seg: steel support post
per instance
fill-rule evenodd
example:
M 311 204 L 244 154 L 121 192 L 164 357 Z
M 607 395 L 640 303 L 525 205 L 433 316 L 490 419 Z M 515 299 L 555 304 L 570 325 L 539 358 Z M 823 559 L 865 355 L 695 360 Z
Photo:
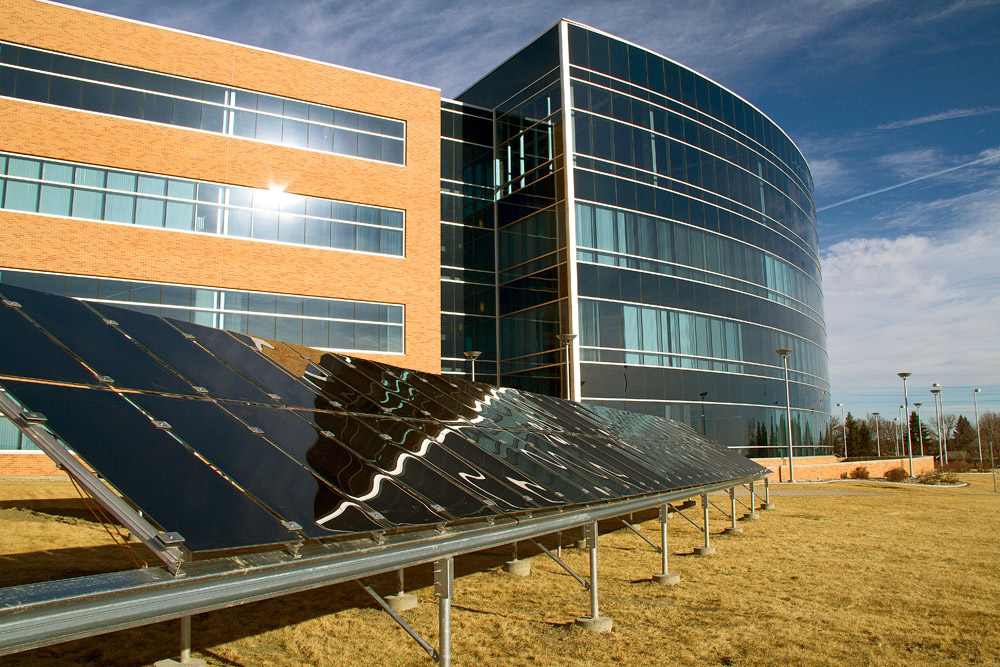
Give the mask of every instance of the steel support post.
M 773 510 L 775 506 L 771 502 L 769 498 L 769 478 L 765 477 L 763 482 L 764 484 L 764 503 L 761 507 L 761 509 L 766 510 Z M 752 501 L 751 505 L 754 503 Z
M 668 534 L 667 525 L 669 517 L 669 506 L 665 504 L 659 507 L 659 515 L 661 539 L 661 573 L 653 575 L 653 581 L 662 585 L 673 585 L 678 583 L 680 579 L 679 574 L 670 574 L 668 568 Z
M 715 553 L 715 548 L 710 545 L 709 510 L 709 500 L 707 494 L 702 494 L 703 522 L 703 530 L 705 539 L 705 543 L 703 547 L 695 547 L 694 554 L 701 557 L 710 555 Z
M 518 559 L 518 545 L 516 541 L 513 543 L 512 560 L 505 562 L 502 569 L 506 572 L 518 576 L 526 577 L 530 575 L 531 567 L 530 561 Z
M 743 527 L 737 526 L 736 511 L 736 488 L 735 486 L 729 489 L 731 508 L 729 517 L 731 520 L 731 525 L 723 530 L 725 534 L 739 534 L 743 532 Z
M 755 491 L 754 482 L 749 482 L 750 502 L 749 512 L 743 515 L 744 520 L 757 520 L 759 516 L 755 508 L 756 500 L 757 497 Z
M 454 593 L 454 557 L 449 557 L 434 562 L 435 593 L 439 599 L 439 637 L 438 660 L 441 667 L 451 667 L 451 599 Z
M 577 624 L 586 630 L 597 632 L 610 632 L 613 623 L 611 618 L 599 616 L 597 559 L 598 535 L 598 525 L 596 521 L 584 525 L 584 534 L 589 551 L 590 567 L 590 600 L 591 612 L 589 617 L 582 617 L 575 620 Z
M 154 663 L 154 667 L 172 667 L 176 666 L 197 667 L 205 667 L 206 661 L 196 658 L 191 658 L 191 616 L 182 616 L 180 619 L 180 651 L 179 662 L 171 659 L 158 661 Z

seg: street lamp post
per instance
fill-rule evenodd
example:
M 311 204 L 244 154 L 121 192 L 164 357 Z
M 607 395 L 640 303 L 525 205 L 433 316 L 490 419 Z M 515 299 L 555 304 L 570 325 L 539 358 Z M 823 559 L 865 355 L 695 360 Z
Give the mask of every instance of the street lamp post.
M 920 456 L 923 457 L 924 455 L 924 444 L 922 434 L 922 430 L 920 418 L 920 408 L 923 403 L 919 402 L 915 402 L 914 405 L 916 409 L 918 432 L 918 437 L 920 445 Z
M 979 449 L 979 461 L 981 466 L 983 460 L 981 438 L 978 411 L 977 394 L 981 392 L 979 388 L 975 388 L 973 393 L 975 414 L 977 426 L 977 438 Z M 992 467 L 992 459 L 991 461 L 991 469 Z
M 847 426 L 845 412 L 845 407 L 843 403 L 837 403 L 836 405 L 842 409 L 843 434 L 844 454 L 844 458 L 847 459 L 848 457 L 847 442 Z
M 940 401 L 940 409 L 937 413 L 938 430 L 941 466 L 948 464 L 947 449 L 947 437 L 943 430 L 944 418 L 944 411 L 942 390 L 939 383 L 933 383 L 930 391 L 935 397 L 936 411 Z
M 477 350 L 475 351 L 467 351 L 462 354 L 471 361 L 471 381 L 475 383 L 475 363 L 477 358 L 481 356 L 482 352 Z
M 880 447 L 880 427 L 879 420 L 880 412 L 874 412 L 872 413 L 875 418 L 875 424 L 877 447 L 877 457 L 881 458 Z
M 907 447 L 907 451 L 909 460 L 910 476 L 914 477 L 912 450 L 912 436 L 911 432 L 908 405 L 908 398 L 906 380 L 911 374 L 907 372 L 901 372 L 896 374 L 903 380 L 904 398 L 904 413 L 906 421 Z
M 782 357 L 783 361 L 786 392 L 786 411 L 787 431 L 789 454 L 789 481 L 794 482 L 793 458 L 794 458 L 792 438 L 790 399 L 788 364 L 788 356 L 794 351 L 791 349 L 786 349 L 777 349 L 776 353 Z
M 573 386 L 571 376 L 571 369 L 572 365 L 571 354 L 571 346 L 573 341 L 578 335 L 570 333 L 563 333 L 556 336 L 566 349 L 566 388 L 568 400 L 575 400 L 573 394 Z

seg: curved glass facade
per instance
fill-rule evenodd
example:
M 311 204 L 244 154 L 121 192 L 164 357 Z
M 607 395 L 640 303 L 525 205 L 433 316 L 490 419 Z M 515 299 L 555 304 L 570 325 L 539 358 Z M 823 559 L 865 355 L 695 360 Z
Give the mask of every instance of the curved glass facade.
M 793 442 L 797 455 L 829 454 L 830 406 L 826 340 L 812 179 L 804 158 L 791 140 L 764 114 L 723 87 L 667 58 L 585 27 L 564 20 L 459 97 L 460 101 L 493 109 L 499 384 L 558 394 L 572 393 L 583 402 L 678 419 L 720 442 L 755 457 L 780 456 L 788 452 L 784 371 L 777 349 L 788 348 Z M 555 336 L 561 332 L 577 333 L 567 383 L 565 353 Z

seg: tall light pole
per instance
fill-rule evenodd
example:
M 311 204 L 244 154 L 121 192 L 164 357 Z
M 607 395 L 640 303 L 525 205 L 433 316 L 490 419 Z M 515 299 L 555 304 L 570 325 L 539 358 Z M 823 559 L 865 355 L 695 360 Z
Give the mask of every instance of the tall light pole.
M 975 388 L 973 393 L 975 414 L 977 429 L 977 439 L 979 447 L 979 461 L 981 466 L 983 459 L 982 452 L 981 435 L 979 421 L 978 410 L 977 395 L 980 391 L 980 388 Z M 992 467 L 992 460 L 991 462 L 991 469 Z
M 990 445 L 990 467 L 993 478 L 994 492 L 997 492 L 996 470 L 994 464 L 995 463 L 993 445 L 993 441 L 991 438 Z M 978 412 L 978 407 L 976 394 L 981 391 L 977 387 L 974 391 L 974 402 L 976 414 L 977 428 L 977 436 L 980 440 L 980 452 L 981 450 L 981 439 Z M 980 458 L 982 461 L 982 456 L 980 453 Z
M 880 412 L 874 412 L 872 413 L 875 418 L 875 425 L 877 445 L 877 455 L 879 459 L 881 457 L 880 448 L 880 427 L 879 420 Z
M 848 457 L 847 444 L 847 428 L 845 412 L 845 407 L 843 403 L 837 403 L 836 405 L 842 409 L 843 434 L 844 454 L 844 458 L 847 459 Z
M 471 381 L 475 383 L 475 363 L 477 358 L 481 356 L 482 352 L 480 351 L 467 351 L 462 354 L 471 361 Z
M 568 400 L 575 400 L 573 394 L 573 386 L 571 376 L 571 368 L 572 364 L 571 357 L 571 346 L 573 341 L 577 336 L 577 334 L 567 333 L 563 333 L 556 336 L 560 342 L 564 345 L 566 353 L 566 395 Z
M 789 481 L 794 483 L 793 456 L 794 458 L 793 449 L 791 420 L 790 397 L 788 363 L 788 356 L 794 351 L 791 349 L 784 349 L 777 349 L 776 353 L 782 357 L 783 361 L 786 393 L 786 411 L 787 431 L 789 454 Z
M 918 432 L 918 437 L 920 445 L 920 456 L 923 457 L 924 455 L 924 444 L 922 434 L 922 430 L 920 418 L 920 408 L 923 404 L 920 402 L 914 402 L 916 409 Z
M 904 398 L 904 413 L 906 421 L 907 445 L 907 449 L 909 461 L 910 475 L 912 477 L 914 476 L 912 452 L 912 438 L 910 424 L 908 405 L 908 398 L 906 380 L 912 373 L 906 372 L 901 372 L 896 374 L 903 380 Z
M 943 430 L 944 418 L 943 393 L 939 383 L 933 383 L 931 393 L 935 395 L 936 407 L 940 400 L 940 409 L 938 413 L 938 430 L 941 466 L 948 464 L 947 449 L 947 437 Z

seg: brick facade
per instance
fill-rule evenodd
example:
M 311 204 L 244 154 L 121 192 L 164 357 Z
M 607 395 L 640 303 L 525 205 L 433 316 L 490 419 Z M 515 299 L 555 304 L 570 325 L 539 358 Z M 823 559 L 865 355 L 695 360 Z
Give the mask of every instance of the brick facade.
M 0 39 L 120 64 L 404 120 L 407 124 L 406 166 L 272 145 L 240 138 L 11 99 L 0 100 L 0 127 L 18 129 L 0 134 L 0 151 L 257 188 L 279 188 L 290 193 L 403 209 L 406 213 L 405 258 L 385 257 L 326 249 L 0 211 L 0 267 L 72 274 L 401 304 L 405 306 L 405 355 L 358 355 L 430 372 L 440 371 L 440 139 L 440 90 L 321 63 L 80 10 L 28 0 L 4 0 L 0 6 Z

